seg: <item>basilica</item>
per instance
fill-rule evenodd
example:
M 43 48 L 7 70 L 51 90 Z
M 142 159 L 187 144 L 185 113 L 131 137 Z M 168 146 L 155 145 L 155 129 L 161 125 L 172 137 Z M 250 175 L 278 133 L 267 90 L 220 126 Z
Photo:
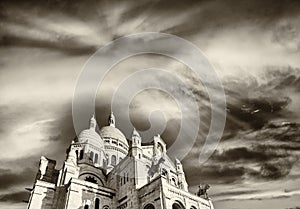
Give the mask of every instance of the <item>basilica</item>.
M 96 119 L 93 115 L 90 120 L 88 129 L 82 131 L 72 142 L 67 150 L 67 155 L 61 169 L 56 169 L 56 161 L 43 156 L 41 157 L 38 171 L 28 204 L 28 209 L 143 209 L 213 209 L 212 201 L 206 195 L 189 193 L 184 171 L 181 162 L 177 159 L 173 162 L 167 155 L 166 145 L 162 138 L 158 135 L 153 137 L 152 143 L 143 143 L 140 135 L 134 128 L 131 135 L 128 139 L 124 135 L 116 126 L 115 116 L 111 113 L 108 120 L 108 125 L 99 129 L 97 123 Z

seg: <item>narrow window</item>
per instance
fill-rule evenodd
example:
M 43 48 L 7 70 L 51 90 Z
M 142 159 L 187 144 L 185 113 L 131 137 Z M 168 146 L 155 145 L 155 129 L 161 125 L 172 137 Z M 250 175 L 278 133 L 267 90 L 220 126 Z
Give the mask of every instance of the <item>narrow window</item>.
M 95 157 L 95 158 L 94 162 L 97 163 L 98 163 L 98 154 L 96 152 Z
M 90 153 L 90 159 L 93 161 L 94 154 L 92 150 Z
M 80 154 L 79 159 L 83 159 L 84 151 L 82 150 L 80 150 Z
M 112 155 L 111 160 L 111 165 L 115 166 L 116 164 L 116 156 L 114 155 Z
M 95 209 L 99 209 L 100 205 L 100 201 L 99 198 L 96 198 L 95 203 Z
M 106 165 L 109 165 L 109 155 L 106 154 Z
M 172 177 L 171 180 L 171 184 L 175 186 L 177 186 L 177 185 L 176 181 L 174 177 Z
M 167 170 L 163 168 L 161 171 L 162 176 L 163 176 L 167 177 L 168 175 L 168 174 Z
M 84 209 L 89 209 L 89 207 L 90 206 L 86 205 L 85 204 Z

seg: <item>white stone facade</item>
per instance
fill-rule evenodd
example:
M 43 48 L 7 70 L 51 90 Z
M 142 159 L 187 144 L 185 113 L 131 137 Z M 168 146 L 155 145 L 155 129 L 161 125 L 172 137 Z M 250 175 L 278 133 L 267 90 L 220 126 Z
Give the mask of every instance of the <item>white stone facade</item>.
M 165 143 L 159 135 L 153 138 L 153 143 L 147 145 L 143 144 L 139 133 L 134 129 L 130 140 L 127 140 L 123 133 L 115 127 L 115 118 L 112 113 L 109 119 L 109 125 L 104 127 L 97 131 L 97 123 L 94 115 L 90 121 L 90 127 L 80 133 L 77 140 L 73 141 L 67 151 L 68 155 L 61 169 L 57 170 L 55 167 L 56 162 L 43 156 L 41 157 L 40 166 L 27 209 L 141 209 L 213 209 L 212 200 L 197 196 L 188 192 L 188 186 L 182 166 L 179 160 L 172 162 L 167 155 Z

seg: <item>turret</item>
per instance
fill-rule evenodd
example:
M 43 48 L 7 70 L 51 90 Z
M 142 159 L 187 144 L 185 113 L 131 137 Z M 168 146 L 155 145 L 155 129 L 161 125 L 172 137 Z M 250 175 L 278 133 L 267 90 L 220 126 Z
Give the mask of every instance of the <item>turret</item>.
M 65 161 L 64 160 L 63 168 L 60 170 L 59 179 L 57 183 L 59 185 L 63 185 L 67 184 L 70 180 L 72 178 L 78 178 L 79 173 L 79 169 L 77 166 L 77 155 L 76 151 L 77 149 L 75 146 L 76 143 L 73 140 L 70 146 L 68 150 L 67 148 L 67 157 Z
M 178 178 L 178 184 L 179 188 L 185 190 L 183 191 L 188 191 L 188 185 L 185 178 L 185 172 L 184 174 L 183 168 L 181 163 L 177 158 L 175 161 L 176 170 Z
M 140 147 L 141 145 L 141 138 L 139 134 L 136 130 L 135 127 L 132 132 L 132 147 Z
M 136 130 L 135 127 L 132 132 L 132 136 L 131 137 L 132 143 L 131 148 L 132 156 L 140 159 L 142 154 L 141 138 L 139 134 Z
M 166 153 L 166 146 L 165 142 L 164 142 L 159 134 L 155 136 L 154 135 L 153 141 L 154 139 L 154 157 L 159 158 L 165 155 Z

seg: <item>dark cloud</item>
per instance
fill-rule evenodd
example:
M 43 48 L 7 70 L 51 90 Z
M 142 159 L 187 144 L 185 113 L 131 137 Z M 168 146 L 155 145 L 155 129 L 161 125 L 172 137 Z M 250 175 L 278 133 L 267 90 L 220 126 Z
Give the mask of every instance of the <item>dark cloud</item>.
M 260 190 L 240 190 L 238 191 L 229 191 L 225 192 L 217 193 L 213 195 L 214 197 L 221 196 L 226 196 L 235 195 L 248 194 L 252 194 L 257 192 Z
M 277 117 L 281 116 L 280 111 L 284 109 L 291 101 L 289 98 L 283 97 L 285 98 L 263 97 L 258 98 L 241 98 L 239 105 L 237 104 L 233 105 L 229 104 L 227 106 L 230 112 L 229 114 L 236 119 L 245 123 L 249 124 L 251 128 L 258 129 L 262 128 L 268 121 Z
M 28 191 L 20 191 L 18 192 L 6 194 L 0 196 L 0 201 L 3 202 L 19 203 L 23 201 L 27 201 L 29 200 L 30 192 Z
M 69 56 L 92 54 L 102 44 L 126 34 L 145 31 L 159 31 L 172 33 L 188 39 L 194 35 L 201 39 L 205 36 L 210 37 L 201 41 L 207 43 L 221 33 L 223 29 L 241 29 L 251 26 L 260 32 L 265 31 L 271 34 L 264 40 L 254 40 L 260 43 L 270 41 L 278 47 L 284 47 L 290 54 L 299 52 L 298 25 L 290 19 L 297 20 L 300 6 L 300 1 L 295 0 L 279 1 L 269 0 L 263 1 L 259 0 L 245 1 L 234 0 L 224 1 L 198 1 L 194 0 L 182 1 L 138 1 L 128 0 L 123 2 L 87 0 L 88 1 L 54 0 L 43 1 L 33 0 L 29 1 L 3 0 L 0 4 L 0 44 L 3 49 L 10 47 L 35 48 L 56 51 Z M 245 179 L 253 182 L 271 180 L 277 180 L 291 175 L 299 156 L 299 124 L 289 122 L 299 120 L 298 110 L 292 109 L 291 106 L 299 106 L 296 96 L 299 92 L 300 86 L 299 68 L 291 67 L 287 61 L 286 66 L 261 66 L 261 71 L 267 73 L 239 79 L 240 74 L 223 80 L 227 96 L 228 114 L 225 132 L 219 148 L 209 162 L 203 166 L 191 165 L 195 156 L 190 155 L 185 159 L 184 164 L 188 180 L 192 186 L 204 182 L 215 184 L 231 184 L 233 188 L 238 183 L 242 183 Z M 70 104 L 67 108 L 57 105 L 65 111 L 57 111 L 59 107 L 50 107 L 52 111 L 57 113 L 53 121 L 47 123 L 47 129 L 40 132 L 44 135 L 43 141 L 49 142 L 46 148 L 42 147 L 27 157 L 1 160 L 2 164 L 13 168 L 0 170 L 0 189 L 4 190 L 15 186 L 26 185 L 32 185 L 37 169 L 39 157 L 43 154 L 50 158 L 58 160 L 58 168 L 65 156 L 65 150 L 75 135 L 73 128 Z M 31 103 L 15 105 L 17 99 L 13 104 L 0 106 L 1 125 L 0 133 L 12 133 L 19 121 L 29 124 L 38 120 L 44 120 L 43 115 L 50 109 L 31 107 Z M 181 90 L 181 94 L 191 94 L 196 95 L 197 101 L 205 106 L 208 99 L 207 94 L 203 90 L 199 90 L 200 81 L 191 79 L 191 92 Z M 179 129 L 179 121 L 169 120 L 163 136 L 167 142 L 171 142 Z M 107 117 L 110 111 L 110 103 L 105 106 L 97 106 L 97 117 L 100 126 L 107 124 Z M 206 113 L 200 118 L 203 124 L 199 138 L 203 141 L 208 131 L 210 116 L 209 111 L 206 107 L 200 110 Z M 0 201 L 15 202 L 23 200 L 27 193 L 21 192 L 1 195 Z M 146 122 L 140 122 L 143 118 L 133 116 L 134 124 L 142 130 L 150 125 Z M 87 28 L 72 31 L 78 22 Z M 236 39 L 236 34 L 225 34 L 226 38 Z M 70 31 L 60 30 L 64 26 L 72 26 Z M 28 120 L 31 115 L 40 116 L 35 118 Z M 95 37 L 89 36 L 90 28 Z M 229 191 L 228 196 L 237 194 Z M 250 37 L 242 37 L 246 42 Z M 250 54 L 246 51 L 238 51 L 241 53 Z M 218 44 L 228 41 L 222 39 Z M 282 19 L 287 22 L 278 24 Z M 6 63 L 2 62 L 1 66 L 5 67 Z M 268 58 L 268 54 L 260 59 Z M 51 25 L 59 26 L 52 29 Z M 101 38 L 93 41 L 96 36 Z M 250 35 L 257 35 L 257 31 Z M 226 195 L 220 192 L 219 196 Z M 123 123 L 121 118 L 118 123 Z M 24 169 L 21 173 L 20 168 Z M 5 140 L 4 136 L 1 141 Z
M 291 143 L 299 143 L 299 138 L 300 126 L 298 123 L 282 122 L 273 122 L 275 123 L 270 123 L 263 129 L 259 132 L 258 140 L 261 139 L 267 139 L 282 142 L 287 144 L 283 144 L 279 145 L 273 144 L 273 146 L 281 146 L 294 145 L 296 145 Z
M 271 123 L 259 130 L 241 132 L 233 136 L 229 136 L 227 140 L 221 141 L 219 146 L 207 163 L 197 166 L 194 159 L 197 159 L 199 153 L 196 152 L 187 156 L 183 162 L 190 185 L 196 185 L 202 182 L 217 184 L 239 183 L 245 180 L 255 181 L 260 180 L 275 180 L 287 177 L 300 159 L 299 154 L 300 149 L 299 145 L 300 125 L 295 123 Z M 227 146 L 222 145 L 226 142 Z
M 191 166 L 187 166 L 185 170 L 186 170 L 186 174 L 190 185 L 198 185 L 201 183 L 213 183 L 215 184 L 222 183 L 226 184 L 236 182 L 241 180 L 243 175 L 246 174 L 246 169 L 242 166 L 225 165 L 217 164 L 212 164 L 210 165 L 206 165 L 199 167 Z
M 294 162 L 286 158 L 278 161 L 268 162 L 263 164 L 260 171 L 260 175 L 264 178 L 272 179 L 276 179 L 287 176 L 291 170 L 292 167 Z
M 51 40 L 38 38 L 41 37 L 23 36 L 19 33 L 4 33 L 0 39 L 0 44 L 6 46 L 36 47 L 57 50 L 73 55 L 89 54 L 94 52 L 102 43 L 87 44 L 80 42 L 79 38 L 84 36 L 68 34 L 64 34 L 59 31 L 49 31 L 45 25 L 43 27 L 35 25 L 22 16 L 16 17 L 18 14 L 14 11 L 19 11 L 15 5 L 22 8 L 28 15 L 36 18 L 40 17 L 47 19 L 51 22 L 64 21 L 65 17 L 80 21 L 87 22 L 87 25 L 94 29 L 95 34 L 105 31 L 109 37 L 109 41 L 113 40 L 117 37 L 136 32 L 151 31 L 157 31 L 171 33 L 185 37 L 198 34 L 201 32 L 209 32 L 213 37 L 217 30 L 224 28 L 232 28 L 247 25 L 254 25 L 257 27 L 271 27 L 277 19 L 296 15 L 300 6 L 299 1 L 292 0 L 283 2 L 267 0 L 262 2 L 258 0 L 250 1 L 239 1 L 235 0 L 225 1 L 198 1 L 194 0 L 184 1 L 151 1 L 147 0 L 137 2 L 132 0 L 128 0 L 121 3 L 117 1 L 97 1 L 93 0 L 72 2 L 68 0 L 62 1 L 51 1 L 41 4 L 41 1 L 1 1 L 0 6 L 0 13 L 2 21 L 10 25 L 15 25 L 24 27 L 25 31 L 34 28 L 53 37 Z M 282 37 L 290 38 L 295 36 L 294 31 L 290 29 L 292 35 L 285 35 L 277 31 L 288 31 L 280 28 L 274 32 L 274 41 L 282 43 Z M 139 22 L 123 31 L 117 29 L 137 20 Z M 113 20 L 109 11 L 117 11 Z M 176 21 L 173 19 L 174 15 L 183 17 Z M 157 28 L 158 17 L 163 26 Z M 49 18 L 48 14 L 57 14 Z
M 36 172 L 37 171 L 31 168 L 26 168 L 20 172 L 13 171 L 9 169 L 1 169 L 0 167 L 0 188 L 1 190 L 11 188 L 9 187 L 15 186 L 26 183 L 32 183 L 35 177 Z
M 221 154 L 215 154 L 212 159 L 215 159 L 219 161 L 223 161 L 232 162 L 241 160 L 242 161 L 248 161 L 263 162 L 276 158 L 283 158 L 289 156 L 288 153 L 284 152 L 278 152 L 278 150 L 275 151 L 271 149 L 267 146 L 262 146 L 252 145 L 252 147 L 239 147 L 230 149 L 225 151 Z
M 27 47 L 42 48 L 47 49 L 58 50 L 67 54 L 71 55 L 75 55 L 92 54 L 95 52 L 98 47 L 96 46 L 90 46 L 82 44 L 77 41 L 76 42 L 76 37 L 72 38 L 73 37 L 61 38 L 55 41 L 45 40 L 26 37 L 17 36 L 11 35 L 3 35 L 5 36 L 0 36 L 0 46 L 5 47 L 12 46 L 23 47 Z
M 298 159 L 294 157 L 285 157 L 287 158 L 276 159 L 266 162 L 260 164 L 260 169 L 259 171 L 253 170 L 249 170 L 248 175 L 255 178 L 255 179 L 272 180 L 276 180 L 287 176 L 291 171 L 293 167 L 293 166 Z
M 248 81 L 233 79 L 228 79 L 224 85 L 226 89 L 228 101 L 227 102 L 228 114 L 226 127 L 230 130 L 246 129 L 250 128 L 255 129 L 261 129 L 271 121 L 282 118 L 294 117 L 293 116 L 292 110 L 288 109 L 290 104 L 298 101 L 294 101 L 290 94 L 290 90 L 299 91 L 299 81 L 300 77 L 297 73 L 300 69 L 288 67 L 267 67 L 265 74 L 266 78 L 263 84 L 260 84 L 255 77 L 249 77 Z
M 288 1 L 284 3 L 281 1 L 270 1 L 272 0 L 262 1 L 257 0 L 251 1 L 241 1 L 231 0 L 229 1 L 201 1 L 196 4 L 189 4 L 190 6 L 187 10 L 186 7 L 179 7 L 184 11 L 189 11 L 188 9 L 192 10 L 191 15 L 183 22 L 165 30 L 165 32 L 174 33 L 183 36 L 192 35 L 201 32 L 210 31 L 211 36 L 214 36 L 217 31 L 224 28 L 232 28 L 243 27 L 249 25 L 255 25 L 255 27 L 271 27 L 279 19 L 289 16 L 297 16 L 297 10 L 300 6 L 299 2 L 295 1 Z M 172 7 L 161 7 L 161 11 L 167 10 L 168 11 L 172 11 Z M 197 10 L 194 8 L 200 8 Z

